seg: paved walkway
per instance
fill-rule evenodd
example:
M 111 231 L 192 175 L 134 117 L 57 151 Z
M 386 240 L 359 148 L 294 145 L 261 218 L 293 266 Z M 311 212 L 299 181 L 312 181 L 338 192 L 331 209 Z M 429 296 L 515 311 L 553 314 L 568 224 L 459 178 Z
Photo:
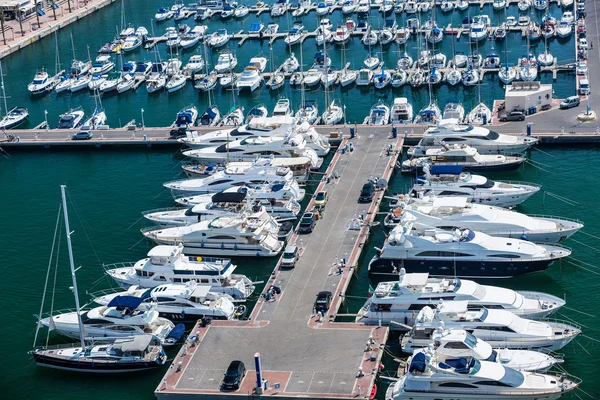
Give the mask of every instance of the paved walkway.
M 54 10 L 44 1 L 44 9 L 45 15 L 40 16 L 35 12 L 28 16 L 20 23 L 16 20 L 9 20 L 4 22 L 4 31 L 0 31 L 0 59 L 30 44 L 79 19 L 84 17 L 105 6 L 117 0 L 70 0 L 70 10 L 68 0 L 58 0 L 54 2 L 59 6 Z
M 317 292 L 325 290 L 335 293 L 331 312 L 335 312 L 341 300 L 338 295 L 349 282 L 370 228 L 366 222 L 360 230 L 348 230 L 349 224 L 355 215 L 363 214 L 367 222 L 373 218 L 383 195 L 379 190 L 372 204 L 358 204 L 357 199 L 362 186 L 370 176 L 390 177 L 398 153 L 388 154 L 386 150 L 389 146 L 400 148 L 403 139 L 388 139 L 388 129 L 377 133 L 368 133 L 353 141 L 355 148 L 353 154 L 337 152 L 326 174 L 337 171 L 342 176 L 337 183 L 322 181 L 319 189 L 327 188 L 330 198 L 322 219 L 318 221 L 314 233 L 297 237 L 297 244 L 302 243 L 302 255 L 294 269 L 278 271 L 268 283 L 282 287 L 282 292 L 276 301 L 259 301 L 248 322 L 216 321 L 207 328 L 195 327 L 193 333 L 201 339 L 198 346 L 185 345 L 154 394 L 159 398 L 173 398 L 182 395 L 202 396 L 218 394 L 251 394 L 255 384 L 254 371 L 249 371 L 239 391 L 233 392 L 220 392 L 220 382 L 227 365 L 234 359 L 243 360 L 249 370 L 254 369 L 253 354 L 259 352 L 262 356 L 262 367 L 272 389 L 267 394 L 289 397 L 328 398 L 355 398 L 360 384 L 362 397 L 368 396 L 382 353 L 380 347 L 387 339 L 387 327 L 375 328 L 353 323 L 331 323 L 327 313 L 321 322 L 313 315 L 313 305 Z M 336 257 L 347 258 L 347 264 L 340 275 L 332 266 Z M 374 342 L 370 350 L 366 345 L 371 336 Z M 280 385 L 279 391 L 272 388 L 277 381 Z M 181 361 L 181 371 L 176 370 Z M 358 374 L 360 367 L 365 374 Z

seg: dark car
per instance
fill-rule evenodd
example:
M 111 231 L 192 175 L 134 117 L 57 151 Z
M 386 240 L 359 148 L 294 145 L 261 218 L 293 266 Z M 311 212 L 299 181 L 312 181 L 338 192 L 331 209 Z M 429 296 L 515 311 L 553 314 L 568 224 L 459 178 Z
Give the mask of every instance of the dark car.
M 361 190 L 358 201 L 360 203 L 364 203 L 371 202 L 373 199 L 374 187 L 373 183 L 369 182 L 365 184 L 364 184 Z
M 72 140 L 88 140 L 92 138 L 93 137 L 93 133 L 90 131 L 81 131 L 72 135 Z
M 239 389 L 241 383 L 246 373 L 246 369 L 244 363 L 238 360 L 233 360 L 230 364 L 225 373 L 222 383 L 222 389 Z
M 317 297 L 314 306 L 316 312 L 322 312 L 324 315 L 329 309 L 332 298 L 332 292 L 328 291 L 322 291 L 317 294 Z
M 524 121 L 525 119 L 525 115 L 523 112 L 517 111 L 513 111 L 504 114 L 499 117 L 499 120 L 503 122 L 506 121 Z
M 300 224 L 298 229 L 299 233 L 310 233 L 314 230 L 313 229 L 316 224 L 316 214 L 312 212 L 306 212 L 302 217 Z

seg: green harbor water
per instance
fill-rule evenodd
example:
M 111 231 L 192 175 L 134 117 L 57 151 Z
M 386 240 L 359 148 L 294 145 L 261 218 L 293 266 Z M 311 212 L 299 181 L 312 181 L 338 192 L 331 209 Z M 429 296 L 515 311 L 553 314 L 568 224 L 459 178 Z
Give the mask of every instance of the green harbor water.
M 173 205 L 170 194 L 162 189 L 162 183 L 179 176 L 180 159 L 170 151 L 113 151 L 102 149 L 76 152 L 58 151 L 16 152 L 9 158 L 0 158 L 0 182 L 4 190 L 0 202 L 3 211 L 2 237 L 5 273 L 0 283 L 0 301 L 6 326 L 1 332 L 5 360 L 1 378 L 6 397 L 12 399 L 41 397 L 45 399 L 149 399 L 163 372 L 159 370 L 140 374 L 113 376 L 89 376 L 38 368 L 27 353 L 32 347 L 35 330 L 35 318 L 40 306 L 60 198 L 59 184 L 66 184 L 73 206 L 70 210 L 76 265 L 81 267 L 77 274 L 82 302 L 90 301 L 87 293 L 114 286 L 103 274 L 102 263 L 139 260 L 152 246 L 142 239 L 140 213 L 145 210 Z M 597 148 L 543 148 L 543 152 L 533 150 L 531 159 L 544 170 L 528 164 L 515 173 L 490 175 L 494 179 L 528 181 L 542 184 L 545 192 L 536 195 L 517 209 L 523 213 L 554 215 L 585 221 L 585 229 L 564 244 L 573 249 L 573 255 L 542 273 L 511 279 L 486 282 L 511 288 L 544 291 L 567 299 L 567 307 L 556 317 L 582 325 L 585 336 L 568 345 L 562 352 L 566 356 L 565 370 L 585 380 L 581 388 L 598 399 L 600 390 L 594 382 L 597 369 L 593 366 L 600 355 L 600 335 L 597 306 L 600 296 L 600 269 L 596 258 L 600 244 L 600 217 L 596 201 L 600 193 L 594 178 L 600 171 Z M 372 281 L 368 278 L 366 264 L 374 253 L 374 246 L 381 246 L 384 239 L 383 229 L 374 230 L 360 265 L 357 278 L 352 281 L 343 312 L 356 312 L 363 302 Z M 63 235 L 53 308 L 57 310 L 74 307 Z M 265 277 L 271 271 L 274 260 L 238 260 L 239 271 L 253 278 Z M 397 174 L 391 183 L 390 191 L 403 192 L 410 184 L 410 178 Z M 557 199 L 556 194 L 578 202 L 572 206 Z M 390 353 L 398 354 L 397 340 L 390 340 Z M 395 362 L 385 358 L 386 373 L 395 368 Z M 52 290 L 48 290 L 45 309 L 49 310 Z M 383 396 L 386 381 L 381 380 L 379 394 Z M 52 334 L 51 343 L 66 342 Z M 41 329 L 40 343 L 45 343 L 46 331 Z M 51 273 L 49 287 L 53 287 L 54 273 Z M 575 392 L 582 398 L 587 398 L 580 392 Z M 234 342 L 222 346 L 236 346 Z M 252 352 L 252 348 L 239 350 Z
M 49 36 L 2 60 L 6 92 L 9 97 L 9 107 L 19 105 L 28 107 L 31 116 L 24 128 L 33 127 L 44 121 L 46 110 L 50 127 L 55 127 L 61 114 L 72 108 L 81 106 L 89 116 L 94 110 L 95 102 L 89 91 L 53 93 L 40 97 L 30 97 L 27 88 L 38 68 L 44 66 L 52 73 L 55 69 L 56 47 L 54 37 Z M 141 122 L 143 108 L 145 126 L 167 126 L 172 123 L 178 110 L 189 104 L 196 104 L 201 111 L 209 105 L 208 94 L 197 92 L 189 82 L 182 90 L 170 94 L 166 92 L 148 94 L 143 84 L 133 92 L 103 94 L 102 101 L 110 126 L 119 127 L 134 119 Z M 70 68 L 72 56 L 70 34 L 72 34 L 78 59 L 87 59 L 87 46 L 93 60 L 97 55 L 96 51 L 113 38 L 121 26 L 121 2 L 117 2 L 57 32 L 58 50 L 62 69 Z M 347 122 L 362 122 L 372 106 L 381 100 L 390 105 L 395 97 L 407 97 L 412 104 L 415 113 L 430 102 L 427 86 L 414 89 L 407 84 L 400 88 L 377 90 L 372 86 L 342 88 L 338 85 L 330 92 L 329 99 L 336 99 L 346 105 Z M 441 51 L 451 59 L 455 51 L 467 54 L 477 50 L 484 58 L 492 49 L 501 56 L 502 62 L 517 63 L 519 58 L 527 52 L 527 41 L 522 38 L 520 32 L 512 32 L 502 41 L 486 40 L 470 46 L 466 33 L 457 41 L 454 35 L 445 35 L 441 43 L 436 44 L 436 51 Z M 493 100 L 504 98 L 504 88 L 495 73 L 487 73 L 480 87 L 451 86 L 443 83 L 433 87 L 432 94 L 442 109 L 449 98 L 461 99 L 468 113 L 479 101 L 479 95 L 491 107 Z M 298 109 L 301 99 L 300 90 L 289 86 L 287 82 L 283 87 L 274 91 L 263 88 L 252 93 L 244 92 L 234 98 L 234 93 L 217 86 L 214 91 L 212 101 L 217 103 L 223 115 L 235 103 L 243 105 L 247 113 L 253 106 L 263 103 L 271 111 L 276 101 L 283 96 L 290 98 L 294 109 Z M 240 73 L 252 57 L 261 55 L 268 58 L 267 71 L 278 68 L 291 52 L 282 38 L 274 41 L 272 61 L 268 40 L 247 40 L 240 48 L 237 41 L 230 41 L 227 46 L 236 52 L 238 62 L 235 72 Z M 127 0 L 124 7 L 126 23 L 135 27 L 144 26 L 157 36 L 163 35 L 166 27 L 185 22 L 193 27 L 194 20 L 153 22 L 155 12 L 161 6 L 170 6 L 171 2 L 160 0 Z M 438 26 L 445 27 L 449 24 L 458 27 L 466 15 L 488 14 L 494 26 L 500 25 L 508 15 L 519 16 L 519 9 L 514 3 L 505 11 L 495 11 L 490 4 L 482 10 L 477 6 L 471 6 L 468 10 L 442 14 L 438 9 L 436 19 Z M 416 62 L 420 51 L 425 48 L 424 40 L 413 34 L 406 45 L 373 46 L 370 51 L 381 54 L 387 69 L 395 69 L 399 54 L 407 51 Z M 267 24 L 274 19 L 266 12 L 257 17 L 252 13 L 242 19 L 223 20 L 219 17 L 195 23 L 208 25 L 209 33 L 224 26 L 230 33 L 247 32 L 252 23 L 261 20 Z M 574 63 L 574 35 L 566 39 L 555 38 L 548 40 L 548 47 L 560 64 Z M 353 69 L 360 69 L 369 49 L 356 36 L 346 44 L 346 60 Z M 575 74 L 560 72 L 554 86 L 555 97 L 564 98 L 574 94 Z M 302 46 L 304 72 L 312 65 L 314 56 L 319 49 L 314 37 L 305 40 Z M 154 52 L 140 48 L 123 56 L 123 61 L 155 61 Z M 317 101 L 322 112 L 325 107 L 325 97 L 322 87 L 306 90 L 306 99 Z M 343 68 L 342 52 L 340 47 L 327 46 L 334 67 Z M 279 32 L 286 32 L 295 20 L 288 12 L 275 20 L 280 26 Z M 384 20 L 377 9 L 372 9 L 368 21 L 375 30 L 384 25 Z M 179 56 L 185 65 L 192 54 L 204 54 L 202 44 L 180 52 Z M 313 32 L 318 25 L 316 13 L 312 12 L 301 19 L 306 29 Z M 531 43 L 531 51 L 537 54 L 545 51 L 544 38 Z M 339 10 L 328 16 L 334 27 L 346 19 Z M 157 47 L 162 61 L 170 57 L 165 44 L 161 42 Z M 553 2 L 548 11 L 559 20 L 562 10 Z M 400 26 L 404 26 L 408 17 L 403 14 L 392 14 Z M 539 78 L 545 83 L 552 83 L 552 73 L 542 73 Z M 220 49 L 210 51 L 211 66 L 215 65 Z M 545 13 L 535 10 L 531 17 L 539 22 Z M 290 48 L 300 61 L 300 44 Z M 419 16 L 422 23 L 432 18 L 429 12 Z M 119 68 L 122 62 L 118 56 L 112 56 Z M 352 17 L 356 22 L 358 18 L 355 13 Z
M 66 184 L 73 207 L 70 211 L 76 262 L 80 296 L 84 303 L 90 299 L 86 293 L 108 288 L 114 285 L 103 276 L 102 264 L 142 259 L 152 246 L 140 234 L 142 211 L 173 205 L 170 194 L 162 189 L 162 183 L 180 177 L 181 158 L 171 150 L 125 151 L 91 149 L 77 152 L 61 151 L 13 152 L 9 158 L 0 157 L 0 182 L 3 192 L 0 203 L 3 214 L 2 233 L 5 273 L 0 285 L 0 301 L 6 326 L 0 336 L 5 353 L 0 386 L 8 399 L 150 399 L 164 371 L 158 370 L 141 374 L 109 376 L 88 376 L 37 368 L 27 352 L 32 348 L 36 325 L 34 315 L 39 312 L 60 198 L 59 184 Z M 538 167 L 528 164 L 515 173 L 490 175 L 494 179 L 528 181 L 542 184 L 544 192 L 536 195 L 518 208 L 520 212 L 561 216 L 583 220 L 587 226 L 565 244 L 573 249 L 573 255 L 542 273 L 506 280 L 486 282 L 512 288 L 543 291 L 567 298 L 567 307 L 557 317 L 581 325 L 585 335 L 563 349 L 566 370 L 584 380 L 581 388 L 595 398 L 600 398 L 600 390 L 595 383 L 597 358 L 600 354 L 599 312 L 596 307 L 600 298 L 600 265 L 596 258 L 600 244 L 600 227 L 596 196 L 600 196 L 595 177 L 600 173 L 597 150 L 590 146 L 568 148 L 554 147 L 532 152 L 531 157 Z M 30 127 L 42 121 L 46 109 L 51 126 L 56 124 L 59 114 L 80 104 L 88 112 L 92 112 L 94 101 L 86 90 L 75 94 L 53 94 L 32 100 L 25 89 L 38 66 L 54 66 L 55 48 L 52 38 L 47 38 L 2 60 L 9 105 L 26 105 L 31 111 Z M 146 125 L 164 126 L 171 123 L 178 109 L 192 103 L 205 108 L 208 98 L 188 87 L 174 94 L 148 95 L 142 86 L 137 92 L 104 96 L 103 103 L 112 126 L 122 125 L 134 117 L 139 121 L 141 108 L 145 109 Z M 83 57 L 89 44 L 92 54 L 112 37 L 120 19 L 120 6 L 116 3 L 58 32 L 59 49 L 64 68 L 70 57 L 70 31 L 73 35 L 78 55 Z M 346 104 L 349 121 L 362 120 L 373 103 L 382 97 L 390 104 L 393 97 L 408 96 L 418 109 L 428 102 L 427 90 L 406 87 L 396 90 L 336 90 L 334 95 Z M 379 227 L 373 233 L 361 262 L 357 277 L 352 281 L 344 311 L 355 312 L 362 305 L 370 284 L 365 265 L 384 240 L 384 231 Z M 55 310 L 74 307 L 65 246 L 61 246 L 53 300 Z M 171 5 L 159 0 L 140 1 L 126 1 L 127 21 L 148 27 L 157 7 Z M 297 106 L 301 93 L 286 86 L 279 91 L 257 90 L 252 95 L 242 94 L 237 101 L 249 108 L 258 103 L 272 106 L 279 96 L 289 96 Z M 476 104 L 477 89 L 441 85 L 433 90 L 441 105 L 449 97 L 458 97 L 468 108 Z M 247 60 L 261 53 L 269 58 L 268 42 L 249 41 L 236 51 L 239 61 L 238 72 Z M 274 261 L 237 261 L 240 272 L 256 279 L 270 274 Z M 490 73 L 481 87 L 481 95 L 490 104 L 490 99 L 502 97 L 503 90 L 497 78 Z M 567 62 L 573 61 L 573 39 L 563 43 L 553 39 L 550 44 L 552 53 Z M 348 47 L 348 61 L 358 68 L 368 51 L 355 37 Z M 573 93 L 574 75 L 560 74 L 555 86 L 555 95 L 562 98 Z M 518 34 L 508 37 L 510 62 L 515 62 L 525 51 L 525 42 Z M 410 178 L 397 174 L 391 183 L 390 191 L 400 192 L 410 187 Z M 225 23 L 231 31 L 247 29 L 257 18 L 251 15 L 241 21 L 232 20 Z M 221 111 L 231 107 L 231 94 L 219 88 L 215 93 Z M 308 67 L 317 48 L 312 38 L 304 42 L 304 64 Z M 288 54 L 282 39 L 274 44 L 275 65 L 280 65 Z M 438 16 L 439 25 L 458 24 L 466 12 Z M 495 23 L 504 13 L 470 7 L 471 16 L 487 12 Z M 124 59 L 153 59 L 152 53 L 139 49 Z M 325 103 L 322 89 L 307 92 L 307 98 Z M 397 55 L 394 46 L 386 48 L 384 56 L 393 66 Z M 313 13 L 304 18 L 306 29 L 313 30 L 317 23 Z M 452 52 L 452 37 L 445 37 L 442 47 L 448 55 Z M 415 57 L 418 51 L 418 41 L 411 41 L 406 49 Z M 455 45 L 457 50 L 468 52 L 468 44 L 464 38 Z M 223 25 L 219 18 L 206 22 L 211 30 Z M 389 356 L 384 361 L 388 373 L 397 366 Z M 399 354 L 394 335 L 389 344 L 391 354 Z M 155 26 L 156 34 L 162 34 L 171 21 Z M 580 390 L 565 399 L 590 398 Z M 485 57 L 493 42 L 488 41 L 479 50 Z M 334 49 L 330 54 L 339 67 L 340 50 Z M 578 203 L 571 205 L 556 198 L 558 194 Z M 386 381 L 380 380 L 379 398 L 383 398 Z M 372 11 L 372 24 L 379 24 L 379 13 Z M 200 49 L 183 54 L 184 63 Z M 335 25 L 342 17 L 336 13 L 329 17 Z M 46 331 L 41 330 L 38 343 L 45 343 Z M 46 312 L 53 297 L 50 290 L 46 298 Z M 286 29 L 288 18 L 284 16 L 277 21 Z M 558 17 L 561 11 L 553 4 L 550 11 Z M 516 7 L 511 6 L 506 14 L 517 15 Z M 259 18 L 268 23 L 271 19 L 266 12 Z M 52 334 L 51 343 L 65 342 Z M 544 50 L 542 41 L 535 44 L 538 52 Z M 502 54 L 504 45 L 496 45 L 496 51 Z M 159 45 L 162 55 L 166 57 L 164 45 Z M 541 79 L 548 82 L 552 77 L 547 74 Z M 55 277 L 52 273 L 49 280 L 52 288 Z

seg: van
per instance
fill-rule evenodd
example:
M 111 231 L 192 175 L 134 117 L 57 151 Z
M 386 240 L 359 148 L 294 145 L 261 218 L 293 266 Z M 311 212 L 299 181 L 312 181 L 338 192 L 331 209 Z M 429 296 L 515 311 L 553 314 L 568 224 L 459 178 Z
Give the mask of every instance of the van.
M 567 109 L 579 106 L 580 102 L 579 97 L 577 96 L 570 96 L 560 103 L 560 109 Z
M 293 245 L 289 245 L 285 248 L 281 261 L 281 267 L 283 267 L 294 268 L 298 258 L 298 250 L 297 246 Z
M 590 84 L 588 79 L 581 79 L 579 82 L 579 94 L 582 95 L 589 95 L 591 92 Z

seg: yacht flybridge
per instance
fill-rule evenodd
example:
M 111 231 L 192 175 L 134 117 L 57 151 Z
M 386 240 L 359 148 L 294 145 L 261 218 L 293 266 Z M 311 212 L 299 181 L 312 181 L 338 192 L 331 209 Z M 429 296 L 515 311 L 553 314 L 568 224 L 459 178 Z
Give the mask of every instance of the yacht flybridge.
M 283 248 L 283 242 L 278 240 L 279 224 L 263 210 L 257 213 L 250 213 L 238 216 L 228 216 L 218 217 L 210 221 L 204 221 L 187 226 L 158 229 L 148 229 L 141 231 L 146 237 L 159 244 L 183 243 L 185 254 L 205 256 L 216 255 L 250 257 L 272 257 L 278 255 Z
M 494 286 L 482 285 L 470 280 L 455 278 L 443 278 L 433 277 L 426 273 L 408 273 L 401 267 L 395 281 L 380 282 L 357 316 L 357 322 L 375 325 L 380 323 L 389 324 L 394 321 L 406 325 L 414 325 L 418 311 L 427 306 L 435 309 L 441 301 L 467 301 L 468 310 L 480 310 L 484 308 L 506 310 L 520 316 L 535 319 L 542 319 L 557 311 L 565 304 L 564 300 L 551 295 L 539 292 L 521 292 Z M 391 325 L 392 329 L 401 329 L 402 326 Z
M 532 183 L 492 181 L 481 175 L 473 175 L 467 172 L 463 172 L 463 168 L 459 166 L 453 167 L 435 167 L 423 166 L 425 175 L 416 177 L 410 195 L 415 197 L 426 192 L 439 196 L 467 196 L 469 201 L 482 204 L 509 207 L 519 205 L 540 190 L 540 186 Z
M 514 400 L 557 399 L 566 393 L 576 389 L 581 381 L 568 378 L 564 375 L 544 374 L 513 369 L 496 362 L 467 357 L 461 357 L 444 363 L 432 349 L 427 349 L 413 355 L 407 362 L 406 373 L 398 380 L 389 386 L 385 396 L 386 400 L 410 400 L 465 399 Z
M 313 149 L 308 147 L 306 141 L 300 133 L 286 137 L 277 137 L 251 136 L 244 139 L 238 140 L 218 146 L 184 151 L 184 155 L 201 161 L 207 163 L 222 163 L 228 161 L 239 161 L 252 160 L 258 157 L 264 157 L 269 156 L 285 158 L 298 157 L 309 157 L 311 160 L 311 168 L 318 169 L 322 164 L 323 160 L 319 158 Z
M 122 287 L 127 288 L 134 284 L 142 287 L 153 288 L 165 284 L 185 284 L 193 281 L 210 286 L 210 292 L 227 294 L 238 300 L 244 300 L 252 294 L 255 288 L 251 280 L 244 275 L 233 273 L 237 267 L 228 259 L 219 258 L 191 257 L 185 254 L 183 245 L 176 246 L 156 246 L 148 252 L 148 257 L 135 262 L 113 264 L 104 266 L 106 273 Z
M 499 207 L 486 205 L 469 203 L 467 196 L 440 197 L 428 196 L 421 198 L 413 198 L 401 205 L 403 223 L 412 222 L 416 227 L 423 229 L 430 227 L 442 228 L 447 227 L 460 227 L 482 232 L 492 236 L 526 239 L 533 242 L 542 243 L 558 243 L 564 241 L 582 228 L 583 224 L 578 221 L 548 216 L 529 216 Z
M 468 145 L 476 149 L 479 154 L 522 154 L 532 146 L 538 143 L 539 139 L 528 136 L 516 136 L 503 134 L 499 134 L 486 128 L 459 124 L 455 122 L 457 120 L 442 120 L 441 125 L 428 128 L 417 146 L 409 148 L 407 153 L 411 157 L 415 157 L 426 156 L 427 150 L 443 148 L 443 144 L 451 145 L 454 144 L 463 144 Z
M 213 194 L 179 197 L 174 200 L 179 204 L 188 207 L 208 202 L 239 202 L 243 201 L 247 198 L 256 201 L 266 201 L 274 205 L 278 203 L 282 205 L 289 201 L 299 202 L 303 200 L 305 193 L 304 189 L 299 189 L 298 185 L 292 186 L 285 184 L 275 184 L 271 185 L 259 185 L 251 187 L 245 186 L 235 187 Z
M 138 298 L 142 300 L 139 307 L 143 308 L 149 305 L 155 306 L 161 316 L 172 320 L 194 322 L 202 318 L 207 317 L 212 319 L 229 320 L 234 318 L 235 307 L 230 296 L 220 293 L 211 292 L 211 285 L 200 285 L 193 281 L 183 284 L 166 284 L 151 288 L 139 287 L 135 285 L 124 291 L 101 295 L 92 299 L 96 304 L 105 305 L 125 299 Z
M 297 187 L 298 185 L 293 176 L 293 172 L 288 168 L 282 168 L 266 167 L 261 164 L 250 163 L 246 165 L 233 165 L 204 178 L 173 181 L 163 184 L 166 188 L 170 189 L 175 197 L 183 195 L 201 194 L 216 193 L 237 186 L 248 186 L 279 183 Z
M 395 274 L 401 267 L 411 272 L 431 273 L 437 275 L 488 278 L 505 278 L 545 270 L 555 261 L 571 254 L 570 250 L 556 245 L 540 245 L 525 240 L 497 237 L 466 229 L 447 230 L 434 228 L 417 229 L 412 223 L 396 226 L 390 234 L 379 254 L 372 259 L 369 265 L 369 274 Z
M 419 311 L 414 327 L 402 338 L 401 342 L 403 351 L 411 353 L 418 348 L 427 347 L 435 334 L 441 329 L 464 329 L 470 332 L 479 339 L 487 341 L 491 346 L 513 349 L 542 349 L 546 351 L 560 350 L 578 336 L 581 332 L 580 328 L 563 323 L 547 321 L 536 321 L 520 317 L 509 311 L 485 308 L 478 310 L 468 310 L 468 301 L 450 301 L 441 303 L 434 311 L 429 307 L 425 307 Z

